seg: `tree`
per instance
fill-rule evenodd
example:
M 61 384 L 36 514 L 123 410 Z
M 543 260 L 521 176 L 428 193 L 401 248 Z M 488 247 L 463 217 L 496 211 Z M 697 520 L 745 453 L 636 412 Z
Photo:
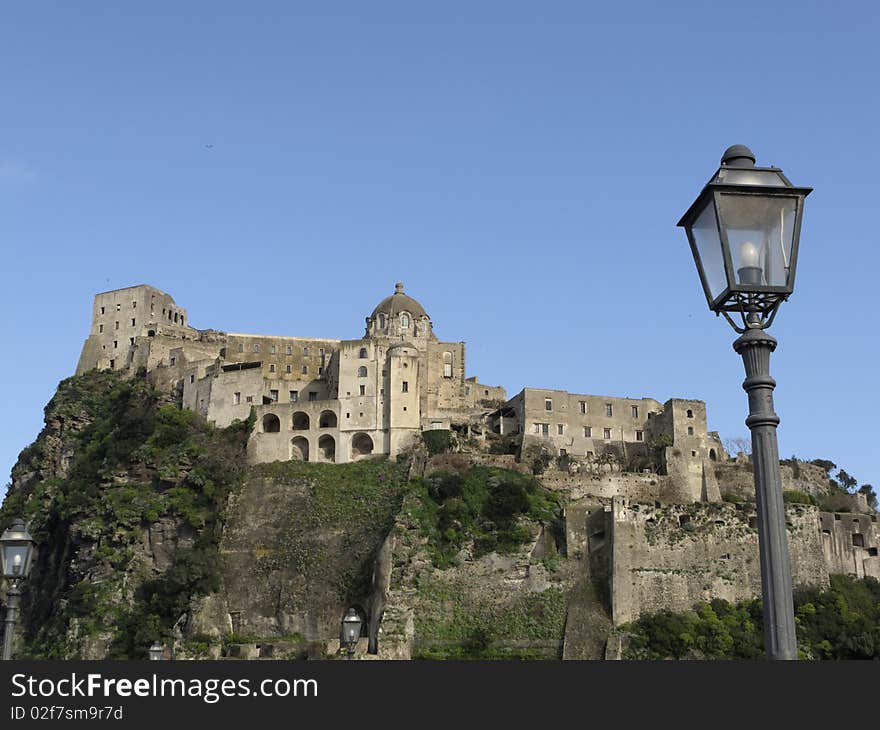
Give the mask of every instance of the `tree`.
M 837 481 L 844 490 L 851 491 L 858 485 L 858 481 L 844 470 L 840 469 L 837 475 Z
M 751 454 L 751 438 L 743 437 L 726 438 L 723 443 L 726 451 L 730 454 L 735 455 L 742 453 L 747 455 Z

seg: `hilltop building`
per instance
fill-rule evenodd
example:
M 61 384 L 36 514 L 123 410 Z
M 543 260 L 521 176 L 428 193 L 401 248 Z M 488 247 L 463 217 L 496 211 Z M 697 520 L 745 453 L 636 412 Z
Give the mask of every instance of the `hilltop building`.
M 536 444 L 553 456 L 595 459 L 612 447 L 622 458 L 643 451 L 665 433 L 667 467 L 687 476 L 694 499 L 717 499 L 717 487 L 706 483 L 705 464 L 724 454 L 716 434 L 707 433 L 705 404 L 701 401 L 673 399 L 663 404 L 656 400 L 573 394 L 563 391 L 526 388 L 508 401 L 503 387 L 486 385 L 465 374 L 465 343 L 439 341 L 425 308 L 398 283 L 393 294 L 381 300 L 366 317 L 363 337 L 347 340 L 249 334 L 196 329 L 190 325 L 188 313 L 168 294 L 144 284 L 95 295 L 91 331 L 83 347 L 76 373 L 96 368 L 133 372 L 143 367 L 158 386 L 177 391 L 184 407 L 196 411 L 220 427 L 247 418 L 253 408 L 258 419 L 249 444 L 249 458 L 255 463 L 293 459 L 342 463 L 379 454 L 395 456 L 425 430 L 453 429 L 473 434 L 522 434 L 523 444 Z

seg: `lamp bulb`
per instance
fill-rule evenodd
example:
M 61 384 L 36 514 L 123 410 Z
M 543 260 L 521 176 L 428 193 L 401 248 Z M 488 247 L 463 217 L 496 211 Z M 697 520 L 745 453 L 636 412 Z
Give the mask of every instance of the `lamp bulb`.
M 752 243 L 747 241 L 742 244 L 740 251 L 740 257 L 741 267 L 757 267 L 759 259 L 757 247 Z

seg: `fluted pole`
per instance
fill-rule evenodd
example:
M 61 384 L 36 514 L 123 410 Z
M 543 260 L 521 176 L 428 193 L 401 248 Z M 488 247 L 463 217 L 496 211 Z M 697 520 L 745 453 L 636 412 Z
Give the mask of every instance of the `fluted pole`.
M 781 479 L 777 438 L 778 417 L 774 411 L 772 394 L 777 382 L 770 376 L 769 367 L 770 355 L 778 345 L 774 338 L 761 329 L 753 328 L 748 330 L 733 343 L 734 350 L 743 357 L 746 375 L 743 385 L 749 400 L 749 415 L 745 423 L 751 431 L 762 587 L 765 648 L 768 658 L 774 660 L 797 660 L 797 645 L 793 603 L 791 571 Z
M 19 603 L 20 592 L 17 581 L 13 579 L 9 581 L 10 586 L 7 592 L 7 602 L 4 631 L 4 638 L 2 654 L 2 660 L 10 660 L 12 655 L 14 631 L 17 618 L 17 614 Z

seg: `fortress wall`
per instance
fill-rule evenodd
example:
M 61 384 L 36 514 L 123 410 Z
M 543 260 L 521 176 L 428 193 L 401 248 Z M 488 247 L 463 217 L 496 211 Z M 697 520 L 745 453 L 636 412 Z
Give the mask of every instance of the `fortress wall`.
M 612 504 L 610 561 L 612 618 L 616 626 L 631 621 L 643 614 L 666 610 L 679 611 L 690 610 L 697 602 L 720 598 L 733 602 L 761 595 L 757 532 L 750 505 L 714 504 L 671 505 L 662 507 L 634 504 L 616 497 Z M 829 573 L 820 539 L 818 511 L 814 507 L 790 506 L 787 511 L 794 585 L 828 586 Z
M 848 573 L 860 578 L 868 576 L 880 579 L 880 558 L 877 551 L 880 546 L 880 532 L 876 515 L 862 515 L 850 513 L 820 513 L 820 523 L 823 552 L 831 573 Z

